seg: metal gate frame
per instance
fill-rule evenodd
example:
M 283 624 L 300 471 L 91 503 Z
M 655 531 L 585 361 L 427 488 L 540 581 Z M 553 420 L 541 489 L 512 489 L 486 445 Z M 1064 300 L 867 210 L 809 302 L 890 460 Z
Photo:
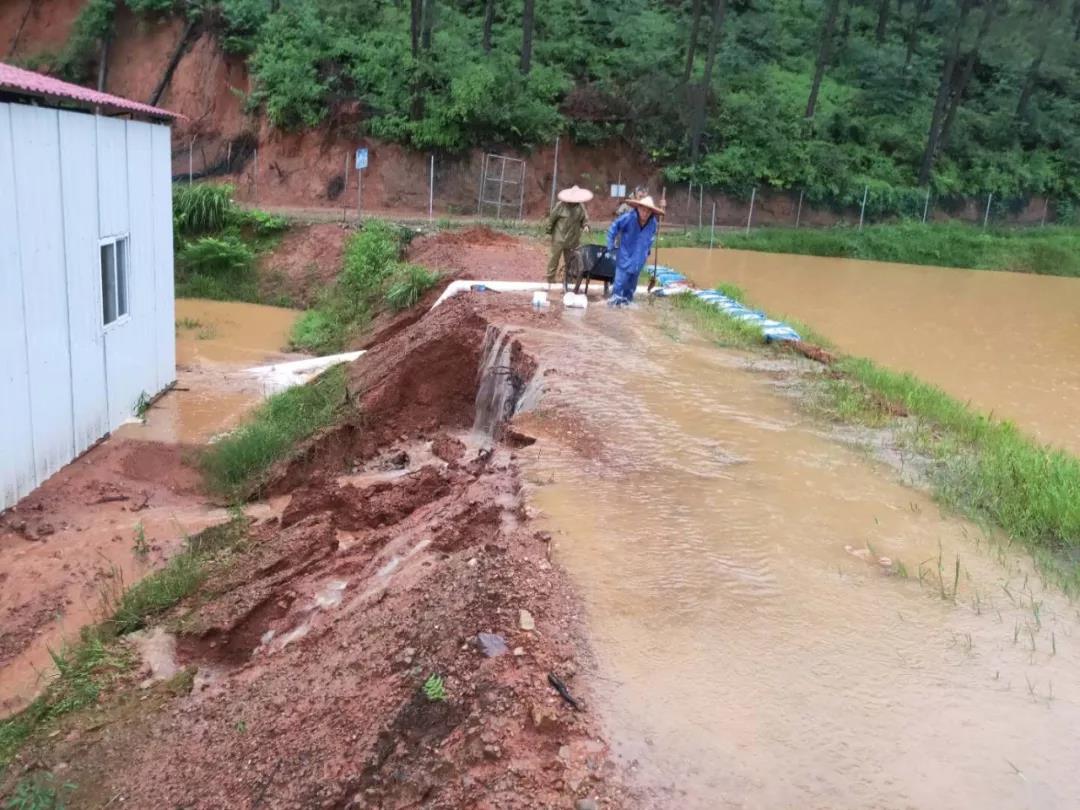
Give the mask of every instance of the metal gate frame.
M 485 154 L 481 177 L 477 215 L 482 218 L 485 206 L 495 206 L 495 219 L 502 219 L 502 208 L 514 206 L 514 202 L 505 200 L 507 186 L 518 186 L 517 213 L 515 219 L 519 221 L 523 218 L 523 209 L 525 186 L 526 164 L 524 160 L 492 153 Z M 507 163 L 520 165 L 520 172 L 517 180 L 507 178 Z M 493 200 L 489 195 L 491 184 L 497 184 L 497 191 Z M 498 161 L 498 167 L 494 166 Z

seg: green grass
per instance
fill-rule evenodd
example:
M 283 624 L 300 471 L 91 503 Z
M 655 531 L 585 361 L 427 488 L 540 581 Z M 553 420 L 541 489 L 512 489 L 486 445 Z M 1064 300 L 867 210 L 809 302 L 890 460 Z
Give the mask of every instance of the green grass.
M 36 772 L 22 778 L 15 786 L 10 795 L 2 806 L 4 810 L 63 810 L 66 806 L 67 798 L 76 786 L 70 783 L 58 783 L 54 775 L 48 772 Z
M 231 185 L 203 183 L 194 184 L 176 183 L 173 187 L 173 209 L 174 225 L 177 233 L 186 236 L 193 236 L 219 232 L 228 225 L 235 206 L 232 200 L 234 189 Z
M 401 309 L 414 305 L 423 293 L 437 282 L 438 276 L 422 268 L 402 264 L 399 259 L 409 232 L 388 223 L 376 220 L 365 221 L 363 229 L 352 235 L 345 246 L 342 271 L 334 285 L 323 292 L 315 306 L 301 317 L 294 326 L 290 341 L 293 348 L 318 354 L 325 354 L 343 351 L 350 337 L 360 332 L 383 306 Z
M 416 305 L 426 292 L 438 284 L 440 277 L 439 273 L 414 265 L 405 265 L 398 268 L 390 278 L 390 285 L 385 295 L 385 301 L 394 311 L 400 311 L 408 309 Z
M 211 489 L 230 498 L 240 498 L 255 490 L 273 463 L 287 456 L 298 443 L 331 422 L 345 400 L 346 389 L 345 368 L 341 365 L 328 370 L 310 384 L 294 387 L 271 397 L 254 412 L 251 419 L 235 431 L 206 449 L 201 458 L 201 466 Z
M 977 269 L 1002 270 L 1074 277 L 1080 276 L 1080 228 L 1061 226 L 982 229 L 973 225 L 902 223 L 866 227 L 862 230 L 847 226 L 820 229 L 763 227 L 753 230 L 748 236 L 741 232 L 717 232 L 717 245 L 726 248 Z M 708 245 L 710 232 L 704 230 L 670 235 L 667 244 Z
M 895 425 L 897 441 L 929 460 L 929 481 L 938 500 L 972 519 L 997 527 L 1032 550 L 1037 562 L 1071 592 L 1080 591 L 1080 460 L 1065 452 L 1037 443 L 1010 423 L 991 419 L 912 375 L 892 372 L 862 357 L 839 357 L 829 371 L 815 379 L 808 403 L 820 414 L 839 422 L 872 426 Z M 762 343 L 757 331 L 747 332 L 745 325 L 689 295 L 675 298 L 675 307 L 687 314 L 701 331 L 725 345 L 746 347 Z M 738 290 L 729 288 L 724 291 L 739 299 Z M 900 423 L 896 414 L 905 413 L 909 418 Z
M 448 696 L 445 687 L 444 679 L 440 675 L 433 673 L 427 678 L 422 687 L 422 690 L 426 698 L 431 702 L 442 702 L 447 700 Z

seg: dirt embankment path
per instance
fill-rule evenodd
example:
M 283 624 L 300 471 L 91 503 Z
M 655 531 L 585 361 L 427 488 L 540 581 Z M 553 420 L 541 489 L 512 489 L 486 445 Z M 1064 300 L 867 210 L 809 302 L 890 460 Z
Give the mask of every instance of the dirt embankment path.
M 496 325 L 550 317 L 496 296 L 459 296 L 371 352 L 349 370 L 350 418 L 316 438 L 277 474 L 271 492 L 289 498 L 280 517 L 257 522 L 232 563 L 159 624 L 175 645 L 174 666 L 196 672 L 189 692 L 163 697 L 155 687 L 135 685 L 151 671 L 132 673 L 130 685 L 104 697 L 93 717 L 77 716 L 20 756 L 19 766 L 52 770 L 77 787 L 71 805 L 96 808 L 121 801 L 125 807 L 516 808 L 637 805 L 622 787 L 590 706 L 590 686 L 581 673 L 589 663 L 578 603 L 562 571 L 548 562 L 548 538 L 530 527 L 513 448 L 524 436 L 488 449 L 471 434 L 481 366 Z M 500 372 L 517 395 L 535 371 L 536 362 L 515 341 Z M 443 678 L 446 700 L 430 700 L 421 687 L 432 674 Z M 552 687 L 548 674 L 560 677 L 583 710 L 577 711 Z

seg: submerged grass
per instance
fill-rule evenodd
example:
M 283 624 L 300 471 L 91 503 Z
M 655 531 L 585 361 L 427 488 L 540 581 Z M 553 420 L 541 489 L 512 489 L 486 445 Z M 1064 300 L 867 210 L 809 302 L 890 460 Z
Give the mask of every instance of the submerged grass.
M 201 458 L 201 465 L 209 486 L 215 491 L 230 498 L 239 498 L 256 488 L 273 463 L 285 457 L 297 443 L 331 422 L 336 412 L 344 402 L 346 393 L 344 365 L 338 365 L 326 371 L 310 384 L 294 387 L 271 397 L 256 410 L 250 420 L 231 434 L 206 449 Z
M 1080 277 L 1080 228 L 1062 226 L 981 229 L 970 225 L 946 223 L 925 225 L 913 223 L 868 226 L 860 230 L 847 226 L 817 229 L 765 227 L 754 230 L 748 235 L 741 232 L 717 233 L 716 244 L 725 248 L 977 269 L 1002 270 L 1050 275 Z M 703 246 L 710 244 L 709 230 L 696 230 L 683 235 L 671 234 L 665 244 Z
M 818 375 L 810 401 L 818 411 L 834 421 L 872 426 L 897 425 L 897 440 L 929 460 L 929 482 L 940 502 L 972 518 L 997 527 L 1030 548 L 1037 562 L 1071 592 L 1080 591 L 1080 459 L 1060 450 L 1038 443 L 1009 422 L 992 419 L 910 374 L 892 372 L 864 358 L 838 357 L 827 374 Z M 762 343 L 756 331 L 747 335 L 744 325 L 692 296 L 681 296 L 674 305 L 690 314 L 699 328 L 725 345 L 748 346 Z M 902 423 L 896 415 L 908 414 Z
M 34 735 L 66 716 L 97 704 L 102 693 L 135 665 L 136 657 L 130 647 L 119 642 L 123 636 L 146 626 L 152 618 L 165 612 L 196 591 L 203 582 L 219 552 L 231 551 L 241 543 L 246 535 L 248 520 L 238 509 L 229 522 L 188 538 L 184 550 L 173 557 L 164 568 L 150 574 L 129 588 L 125 588 L 118 570 L 113 569 L 110 586 L 101 592 L 103 620 L 82 630 L 78 641 L 50 653 L 56 672 L 43 694 L 21 712 L 0 722 L 0 776 L 23 745 Z M 34 785 L 27 785 L 27 795 L 32 797 Z

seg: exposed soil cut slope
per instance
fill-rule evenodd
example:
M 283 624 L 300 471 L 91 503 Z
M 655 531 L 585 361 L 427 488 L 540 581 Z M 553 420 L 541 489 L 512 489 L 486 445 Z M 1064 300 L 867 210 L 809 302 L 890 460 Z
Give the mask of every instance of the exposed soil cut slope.
M 314 304 L 320 290 L 330 285 L 341 271 L 344 246 L 352 230 L 335 223 L 296 225 L 289 229 L 274 250 L 262 258 L 259 269 L 260 284 L 268 291 L 288 296 L 294 306 L 305 308 Z
M 414 240 L 408 251 L 409 261 L 464 278 L 500 280 L 543 281 L 548 254 L 543 244 L 537 240 L 517 237 L 481 226 L 459 231 L 448 230 Z
M 371 353 L 351 370 L 348 389 L 355 416 L 312 441 L 309 451 L 278 471 L 276 489 L 291 496 L 281 518 L 257 523 L 234 564 L 213 575 L 196 598 L 164 620 L 164 628 L 183 628 L 176 640 L 176 664 L 197 670 L 190 693 L 173 697 L 154 686 L 109 696 L 95 718 L 80 717 L 20 760 L 53 770 L 61 764 L 65 780 L 78 785 L 71 806 L 93 808 L 119 799 L 128 807 L 514 808 L 571 807 L 586 796 L 620 808 L 638 806 L 625 794 L 589 707 L 589 686 L 577 673 L 589 659 L 582 639 L 578 605 L 561 571 L 548 563 L 546 537 L 530 529 L 511 449 L 479 450 L 470 433 L 482 353 L 492 322 L 545 318 L 526 307 L 476 295 L 456 298 Z M 534 372 L 535 363 L 515 344 L 508 364 L 523 382 Z M 433 673 L 443 677 L 446 700 L 430 699 L 421 687 Z M 549 672 L 562 679 L 584 710 L 576 711 L 551 685 Z

